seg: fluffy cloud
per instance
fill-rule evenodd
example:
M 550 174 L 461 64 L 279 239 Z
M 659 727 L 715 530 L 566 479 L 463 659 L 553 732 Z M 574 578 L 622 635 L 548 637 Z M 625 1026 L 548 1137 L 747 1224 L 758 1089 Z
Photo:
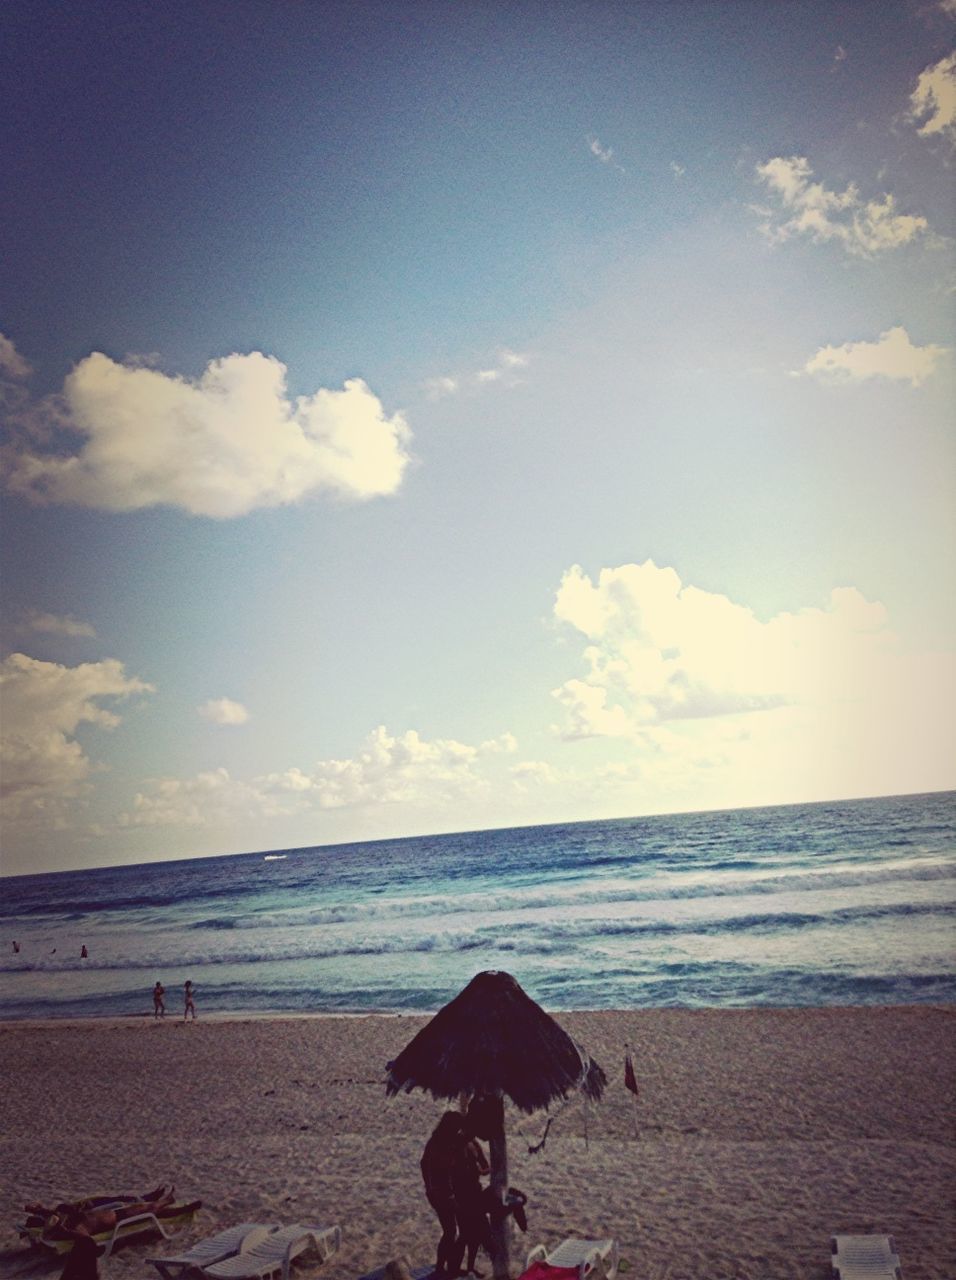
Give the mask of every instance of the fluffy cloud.
M 648 562 L 603 569 L 594 582 L 576 565 L 565 574 L 555 599 L 555 617 L 584 637 L 584 672 L 552 692 L 568 713 L 560 734 L 567 740 L 599 739 L 619 757 L 592 775 L 610 804 L 623 813 L 676 806 L 700 808 L 937 789 L 953 786 L 956 755 L 956 664 L 951 653 L 906 654 L 889 628 L 885 609 L 850 586 L 833 590 L 826 607 L 780 613 L 766 621 L 724 596 L 684 585 L 675 571 Z
M 28 363 L 17 351 L 12 341 L 0 332 L 0 375 L 19 380 L 28 377 L 32 371 L 31 367 Z
M 827 609 L 805 609 L 796 614 L 782 613 L 764 624 L 747 608 L 721 595 L 683 585 L 676 571 L 648 562 L 601 570 L 596 584 L 576 565 L 565 574 L 555 600 L 554 615 L 587 638 L 585 678 L 566 681 L 553 695 L 569 710 L 568 737 L 640 735 L 646 727 L 668 722 L 744 713 L 819 699 L 839 685 L 847 689 L 858 685 L 862 671 L 890 641 L 883 606 L 867 602 L 855 588 L 834 589 Z
M 922 347 L 913 345 L 905 328 L 898 326 L 883 332 L 876 342 L 848 342 L 840 346 L 823 347 L 805 364 L 803 372 L 814 376 L 845 381 L 855 381 L 878 377 L 909 382 L 917 387 L 932 374 L 947 348 L 931 344 Z
M 393 737 L 383 725 L 373 731 L 355 757 L 322 759 L 308 772 L 296 767 L 244 781 L 232 778 L 225 769 L 210 770 L 190 779 L 161 779 L 136 796 L 132 811 L 122 817 L 123 826 L 185 825 L 210 826 L 237 821 L 284 817 L 310 811 L 398 804 L 408 805 L 449 803 L 476 794 L 487 786 L 477 767 L 484 758 L 514 752 L 517 743 L 509 733 L 475 747 L 450 739 L 424 740 L 414 729 Z
M 841 192 L 830 191 L 821 183 L 811 181 L 812 171 L 806 158 L 794 156 L 789 158 L 777 157 L 757 166 L 756 172 L 777 202 L 777 208 L 755 208 L 763 219 L 761 229 L 774 243 L 805 234 L 816 242 L 835 241 L 850 255 L 870 256 L 906 245 L 928 231 L 926 218 L 897 213 L 894 197 L 887 193 L 880 199 L 864 201 L 854 183 Z
M 911 119 L 919 125 L 918 132 L 921 136 L 941 135 L 956 143 L 956 51 L 922 72 L 910 99 Z
M 82 723 L 110 730 L 120 723 L 117 715 L 99 703 L 153 690 L 149 684 L 126 675 L 123 665 L 114 659 L 68 667 L 14 653 L 0 663 L 0 702 L 2 706 L 2 739 L 0 747 L 4 817 L 9 820 L 31 816 L 55 821 L 62 817 L 66 802 L 80 795 L 94 766 L 74 736 Z
M 224 518 L 246 514 L 254 509 L 293 503 L 323 489 L 353 500 L 393 493 L 399 486 L 408 458 L 409 431 L 401 414 L 387 417 L 379 400 L 360 379 L 348 380 L 341 391 L 323 389 L 291 401 L 286 391 L 286 367 L 276 359 L 257 352 L 214 360 L 196 381 L 116 362 L 97 352 L 81 361 L 65 381 L 62 398 L 69 427 L 84 438 L 77 452 L 37 452 L 21 446 L 7 460 L 9 490 L 40 502 L 68 503 L 117 511 L 169 504 L 196 515 Z
M 198 709 L 198 714 L 203 718 L 215 724 L 223 726 L 234 726 L 241 725 L 247 722 L 249 718 L 249 713 L 246 707 L 239 703 L 228 698 L 224 697 L 217 699 L 211 699 L 202 704 Z

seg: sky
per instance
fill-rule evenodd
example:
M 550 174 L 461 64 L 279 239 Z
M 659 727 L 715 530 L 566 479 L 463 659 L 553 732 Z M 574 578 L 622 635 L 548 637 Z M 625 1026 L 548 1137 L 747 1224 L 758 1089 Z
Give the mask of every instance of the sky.
M 953 554 L 955 543 L 953 166 L 956 159 L 956 0 L 738 0 L 646 0 L 545 3 L 195 0 L 165 4 L 7 0 L 0 23 L 0 261 L 2 873 L 15 874 L 516 825 L 937 790 L 956 786 Z

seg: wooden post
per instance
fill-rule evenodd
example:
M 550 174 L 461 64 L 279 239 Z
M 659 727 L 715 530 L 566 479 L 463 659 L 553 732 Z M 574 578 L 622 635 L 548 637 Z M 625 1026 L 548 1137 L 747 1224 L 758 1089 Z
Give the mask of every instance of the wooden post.
M 504 1108 L 501 1093 L 488 1100 L 492 1122 L 489 1129 L 490 1188 L 497 1205 L 503 1204 L 508 1185 L 507 1152 L 504 1125 Z M 492 1214 L 491 1227 L 491 1257 L 494 1280 L 510 1280 L 508 1239 L 509 1227 L 507 1216 L 500 1213 Z

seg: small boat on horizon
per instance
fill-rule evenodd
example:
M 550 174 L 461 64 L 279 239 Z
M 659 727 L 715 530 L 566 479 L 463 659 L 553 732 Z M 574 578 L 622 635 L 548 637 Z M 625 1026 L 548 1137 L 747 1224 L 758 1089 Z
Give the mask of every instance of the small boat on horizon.
M 287 856 L 286 854 L 266 854 L 263 860 L 268 861 L 280 860 L 284 860 Z

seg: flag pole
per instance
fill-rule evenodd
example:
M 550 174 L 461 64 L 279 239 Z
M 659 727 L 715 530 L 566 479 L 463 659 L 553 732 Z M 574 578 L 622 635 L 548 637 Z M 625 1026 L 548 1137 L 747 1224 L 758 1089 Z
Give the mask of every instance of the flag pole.
M 625 1042 L 625 1051 L 624 1082 L 626 1087 L 632 1096 L 632 1112 L 634 1127 L 635 1139 L 639 1139 L 639 1134 L 637 1110 L 637 1103 L 639 1091 L 633 1067 L 630 1042 Z

